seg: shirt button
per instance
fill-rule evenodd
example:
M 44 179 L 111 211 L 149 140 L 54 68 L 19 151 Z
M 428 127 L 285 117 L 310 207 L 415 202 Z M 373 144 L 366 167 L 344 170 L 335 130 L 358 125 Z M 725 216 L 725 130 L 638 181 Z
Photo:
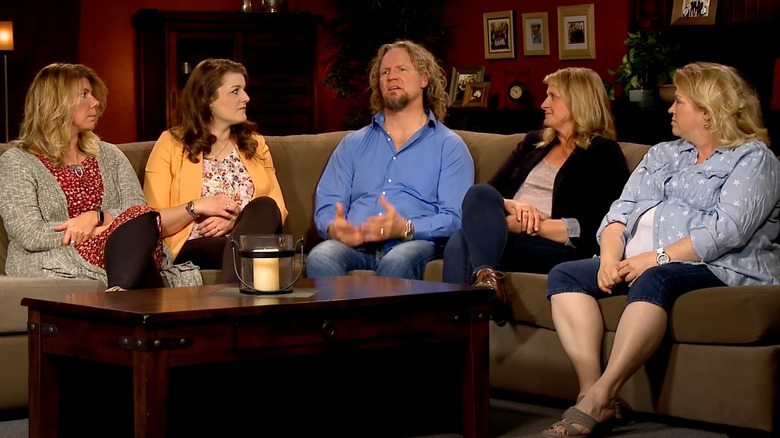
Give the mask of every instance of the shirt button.
M 393 156 L 395 157 L 392 157 L 393 160 L 396 160 L 397 157 Z
M 381 216 L 384 214 L 381 212 L 377 215 Z
M 391 183 L 392 183 L 392 179 L 388 179 L 388 182 Z
M 386 195 L 386 191 L 385 193 L 383 190 L 382 195 Z

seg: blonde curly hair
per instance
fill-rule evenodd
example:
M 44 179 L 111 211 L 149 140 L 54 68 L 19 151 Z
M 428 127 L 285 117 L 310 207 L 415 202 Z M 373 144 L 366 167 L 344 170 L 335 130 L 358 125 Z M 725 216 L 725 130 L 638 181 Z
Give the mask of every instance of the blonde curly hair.
M 372 112 L 375 114 L 385 109 L 385 103 L 379 86 L 380 68 L 383 57 L 392 49 L 401 48 L 406 50 L 418 72 L 428 79 L 428 84 L 423 91 L 423 97 L 424 107 L 431 110 L 439 121 L 443 121 L 447 114 L 447 103 L 446 78 L 445 71 L 436 61 L 434 55 L 422 46 L 409 40 L 399 40 L 386 44 L 380 47 L 377 54 L 371 62 L 369 68 L 369 79 L 371 92 L 370 101 Z
M 768 146 L 770 142 L 767 129 L 763 125 L 760 102 L 755 90 L 735 68 L 721 64 L 704 62 L 695 62 L 684 66 L 676 70 L 673 80 L 678 89 L 683 93 L 698 107 L 709 115 L 709 130 L 721 147 L 737 147 L 751 140 L 760 140 Z

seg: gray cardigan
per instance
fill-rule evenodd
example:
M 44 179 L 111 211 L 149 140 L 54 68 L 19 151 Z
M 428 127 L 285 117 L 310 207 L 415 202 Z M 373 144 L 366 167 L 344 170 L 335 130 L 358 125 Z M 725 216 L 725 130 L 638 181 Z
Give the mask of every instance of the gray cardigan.
M 54 231 L 54 227 L 68 220 L 66 197 L 55 177 L 51 173 L 35 155 L 18 148 L 13 148 L 0 155 L 0 212 L 9 238 L 8 253 L 5 269 L 8 275 L 26 277 L 83 278 L 97 280 L 107 284 L 106 272 L 83 259 L 73 246 L 62 246 L 63 231 Z M 101 142 L 97 160 L 103 181 L 104 191 L 101 208 L 115 217 L 131 206 L 146 204 L 138 178 L 125 155 L 113 144 Z M 199 272 L 192 266 L 172 266 L 170 251 L 166 247 L 162 270 L 172 286 L 201 283 Z

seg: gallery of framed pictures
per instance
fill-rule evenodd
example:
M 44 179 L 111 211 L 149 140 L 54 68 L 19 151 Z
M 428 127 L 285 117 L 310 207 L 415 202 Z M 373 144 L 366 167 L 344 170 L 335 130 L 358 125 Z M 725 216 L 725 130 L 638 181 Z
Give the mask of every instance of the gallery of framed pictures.
M 462 106 L 467 84 L 472 83 L 478 83 L 483 81 L 485 68 L 483 65 L 478 67 L 453 67 L 451 80 L 450 80 L 449 103 L 450 106 Z
M 485 59 L 515 59 L 514 30 L 514 10 L 507 11 L 484 13 L 483 18 L 485 54 Z
M 595 59 L 595 41 L 594 8 L 594 4 L 585 4 L 587 5 L 564 6 L 557 7 L 559 36 L 559 59 L 564 60 L 591 59 Z
M 468 82 L 466 86 L 462 103 L 462 107 L 487 107 L 488 101 L 488 97 L 490 86 L 490 82 Z
M 538 13 L 522 13 L 522 20 L 523 50 L 525 56 L 540 56 L 549 55 L 549 39 L 548 12 L 540 12 Z
M 717 0 L 674 0 L 671 23 L 673 25 L 711 25 L 715 24 L 715 18 L 717 6 Z

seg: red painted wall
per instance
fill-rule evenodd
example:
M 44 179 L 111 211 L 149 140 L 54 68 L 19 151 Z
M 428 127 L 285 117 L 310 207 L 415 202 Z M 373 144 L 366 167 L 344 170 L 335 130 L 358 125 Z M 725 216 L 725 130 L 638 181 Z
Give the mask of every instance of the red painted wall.
M 480 2 L 469 0 L 455 0 L 453 5 L 445 11 L 444 21 L 452 27 L 450 35 L 451 47 L 447 56 L 445 68 L 449 76 L 454 66 L 485 66 L 485 74 L 490 76 L 491 87 L 490 94 L 499 96 L 498 107 L 507 105 L 505 81 L 511 83 L 515 77 L 526 83 L 533 99 L 533 107 L 538 108 L 544 99 L 546 88 L 542 81 L 546 75 L 561 68 L 574 66 L 592 68 L 603 77 L 608 78 L 607 69 L 615 70 L 626 50 L 622 42 L 626 39 L 630 21 L 631 8 L 629 0 L 590 0 L 594 7 L 596 58 L 592 60 L 558 60 L 558 28 L 557 7 L 589 3 L 581 0 L 523 0 L 495 0 Z M 484 47 L 483 13 L 515 10 L 516 59 L 511 60 L 485 60 Z M 548 12 L 550 55 L 529 57 L 523 56 L 522 25 L 522 13 Z M 505 77 L 505 71 L 529 71 L 528 75 L 513 75 Z
M 494 0 L 483 2 L 468 0 L 454 0 L 447 8 L 444 18 L 445 24 L 451 27 L 451 50 L 447 53 L 444 67 L 449 74 L 453 66 L 467 66 L 484 65 L 491 78 L 491 94 L 499 94 L 499 106 L 504 106 L 504 71 L 530 70 L 530 77 L 525 77 L 536 107 L 543 101 L 544 91 L 542 80 L 546 74 L 566 66 L 583 66 L 592 68 L 606 77 L 608 68 L 615 69 L 626 50 L 623 44 L 630 23 L 630 0 L 590 0 L 595 4 L 596 60 L 559 61 L 557 51 L 557 6 L 583 4 L 583 1 L 571 0 Z M 118 143 L 136 141 L 135 34 L 131 21 L 133 15 L 140 9 L 216 11 L 238 9 L 241 0 L 144 0 L 112 2 L 109 8 L 103 0 L 81 0 L 81 31 L 79 45 L 79 62 L 89 65 L 103 78 L 109 89 L 108 107 L 98 127 L 98 133 L 107 141 Z M 549 12 L 550 55 L 541 57 L 523 57 L 522 52 L 522 37 L 516 39 L 516 60 L 489 60 L 484 59 L 483 13 L 514 9 L 516 16 L 516 34 L 520 34 L 521 16 L 524 12 Z M 317 90 L 319 103 L 318 121 L 320 132 L 339 130 L 346 114 L 346 108 L 331 92 L 320 85 Z M 324 16 L 326 20 L 332 17 L 327 0 L 288 0 L 290 11 L 304 11 Z M 325 36 L 320 37 L 320 61 L 325 60 L 328 49 Z M 321 70 L 320 81 L 326 75 Z

